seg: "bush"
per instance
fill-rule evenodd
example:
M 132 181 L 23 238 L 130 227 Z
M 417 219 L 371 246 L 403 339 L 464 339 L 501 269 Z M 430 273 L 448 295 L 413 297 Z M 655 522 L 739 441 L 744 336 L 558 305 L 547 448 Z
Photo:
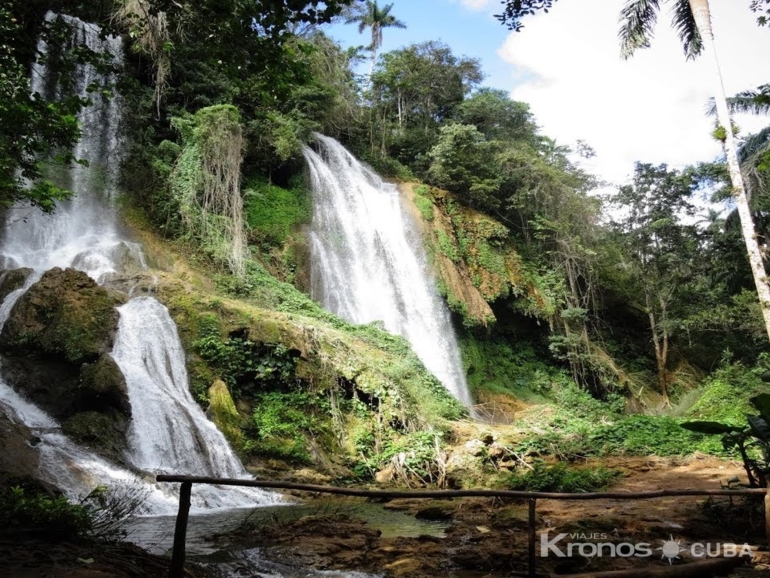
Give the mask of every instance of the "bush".
M 89 508 L 81 504 L 72 504 L 63 496 L 52 496 L 44 492 L 26 489 L 20 486 L 13 486 L 0 489 L 0 525 L 10 534 L 14 534 L 21 530 L 52 538 L 57 537 L 64 539 L 76 538 L 87 534 L 92 525 L 92 516 Z
M 0 526 L 4 528 L 9 535 L 23 533 L 36 535 L 47 539 L 64 540 L 86 538 L 102 541 L 116 541 L 125 538 L 126 534 L 124 527 L 127 520 L 134 515 L 146 497 L 146 491 L 143 486 L 127 486 L 109 489 L 103 486 L 98 486 L 78 503 L 71 503 L 62 495 L 54 496 L 38 488 L 15 485 L 0 488 Z
M 574 468 L 563 462 L 550 465 L 538 460 L 533 466 L 533 469 L 523 472 L 515 471 L 503 482 L 505 489 L 520 491 L 530 491 L 576 493 L 599 491 L 605 489 L 623 474 L 618 470 L 604 467 L 590 467 Z
M 266 457 L 273 457 L 296 463 L 311 462 L 306 439 L 306 435 L 317 436 L 327 433 L 330 410 L 328 398 L 306 392 L 293 392 L 287 393 L 273 392 L 258 396 L 255 400 L 252 420 L 253 430 L 252 439 L 245 442 L 245 448 L 248 452 Z M 324 413 L 319 416 L 319 410 Z
M 249 229 L 249 236 L 251 241 L 273 245 L 283 245 L 291 234 L 297 225 L 310 222 L 312 211 L 309 192 L 303 183 L 298 183 L 287 190 L 260 180 L 253 180 L 246 183 L 245 206 L 246 222 Z

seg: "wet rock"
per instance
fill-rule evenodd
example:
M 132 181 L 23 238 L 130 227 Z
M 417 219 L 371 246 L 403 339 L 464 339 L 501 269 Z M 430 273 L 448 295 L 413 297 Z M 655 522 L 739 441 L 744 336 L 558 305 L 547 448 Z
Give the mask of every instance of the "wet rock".
M 430 506 L 418 510 L 415 514 L 415 518 L 430 520 L 447 520 L 452 519 L 454 512 L 454 508 L 450 507 L 434 506 Z
M 83 364 L 80 371 L 80 382 L 77 389 L 78 397 L 77 406 L 83 410 L 104 410 L 108 408 L 113 408 L 125 416 L 131 416 L 131 408 L 126 380 L 117 364 L 111 355 L 101 355 L 97 361 L 93 363 Z
M 4 301 L 9 294 L 17 289 L 21 288 L 33 272 L 32 268 L 20 268 L 4 271 L 0 277 L 0 302 Z
M 116 411 L 104 413 L 93 411 L 79 412 L 65 420 L 62 424 L 63 432 L 77 442 L 90 448 L 119 463 L 123 462 L 123 457 L 126 444 L 126 434 L 128 423 L 126 416 Z
M 84 273 L 71 269 L 54 268 L 50 270 L 21 297 L 14 307 L 0 337 L 0 346 L 4 351 L 18 354 L 43 353 L 74 364 L 94 361 L 102 354 L 111 351 L 119 317 L 115 307 L 124 302 L 123 298 L 101 287 Z
M 80 377 L 80 367 L 60 360 L 34 353 L 28 355 L 2 356 L 2 372 L 4 380 L 18 392 L 39 406 L 58 421 L 65 418 L 77 411 L 75 403 Z
M 34 477 L 37 473 L 39 462 L 39 453 L 34 447 L 35 436 L 24 424 L 16 423 L 7 417 L 4 412 L 0 411 L 0 452 L 0 484 L 9 483 L 9 480 L 28 477 Z

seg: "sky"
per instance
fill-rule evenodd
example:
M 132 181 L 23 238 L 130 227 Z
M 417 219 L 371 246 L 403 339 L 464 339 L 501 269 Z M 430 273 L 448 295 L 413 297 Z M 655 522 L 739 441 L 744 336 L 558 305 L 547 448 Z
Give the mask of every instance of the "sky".
M 713 61 L 705 54 L 695 61 L 686 61 L 679 40 L 670 28 L 669 5 L 664 2 L 652 46 L 624 62 L 619 55 L 617 16 L 625 0 L 558 0 L 550 13 L 526 18 L 522 32 L 509 32 L 493 15 L 501 11 L 500 0 L 380 0 L 380 4 L 393 2 L 392 14 L 407 24 L 407 29 L 385 29 L 383 51 L 393 50 L 419 41 L 440 40 L 449 45 L 455 54 L 478 58 L 487 76 L 483 84 L 508 91 L 513 99 L 528 102 L 544 134 L 556 139 L 558 144 L 574 145 L 578 139 L 587 142 L 597 153 L 585 166 L 610 183 L 623 183 L 631 176 L 635 162 L 666 163 L 677 168 L 701 161 L 710 161 L 719 155 L 721 146 L 710 137 L 714 121 L 705 115 L 707 100 L 716 90 Z M 725 85 L 728 95 L 770 82 L 770 28 L 759 28 L 746 0 L 711 0 L 713 22 Z M 327 32 L 345 46 L 368 44 L 367 32 L 360 36 L 355 25 L 334 24 Z M 744 135 L 770 124 L 769 117 L 739 116 L 735 119 Z

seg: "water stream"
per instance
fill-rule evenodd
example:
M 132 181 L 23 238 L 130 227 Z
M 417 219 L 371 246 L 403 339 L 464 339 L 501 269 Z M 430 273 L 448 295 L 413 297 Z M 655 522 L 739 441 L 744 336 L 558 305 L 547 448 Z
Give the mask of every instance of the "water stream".
M 465 377 L 459 348 L 448 310 L 437 289 L 416 224 L 402 205 L 397 186 L 385 182 L 332 138 L 316 134 L 317 150 L 306 147 L 304 152 L 310 171 L 314 205 L 311 232 L 311 295 L 326 308 L 351 322 L 361 324 L 380 320 L 388 331 L 405 337 L 428 370 L 434 374 L 454 396 L 467 406 L 472 404 Z

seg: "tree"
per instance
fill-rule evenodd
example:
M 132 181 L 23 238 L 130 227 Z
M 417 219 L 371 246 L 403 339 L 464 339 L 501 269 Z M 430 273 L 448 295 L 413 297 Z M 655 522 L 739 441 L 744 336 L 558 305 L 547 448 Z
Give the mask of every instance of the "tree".
M 759 246 L 738 158 L 738 152 L 723 84 L 711 21 L 709 0 L 675 0 L 672 23 L 682 41 L 687 58 L 696 58 L 707 47 L 715 67 L 717 117 L 725 136 L 724 145 L 733 191 L 733 196 L 741 222 L 742 231 L 765 323 L 766 331 L 770 340 L 770 288 L 764 266 L 762 253 Z M 621 12 L 621 52 L 624 57 L 630 57 L 637 49 L 649 46 L 660 6 L 658 0 L 628 0 Z
M 354 15 L 348 18 L 347 23 L 359 23 L 359 33 L 363 33 L 367 28 L 371 28 L 371 37 L 372 41 L 370 47 L 372 54 L 372 61 L 369 75 L 370 83 L 376 62 L 378 49 L 382 46 L 383 38 L 383 30 L 390 27 L 405 29 L 407 25 L 399 20 L 390 13 L 393 7 L 392 3 L 384 6 L 380 8 L 377 0 L 366 0 L 365 6 L 360 6 Z
M 620 265 L 629 277 L 623 285 L 629 300 L 645 313 L 648 320 L 656 363 L 658 384 L 665 403 L 668 404 L 668 361 L 672 337 L 682 321 L 682 311 L 689 299 L 684 298 L 695 277 L 693 270 L 697 263 L 698 227 L 681 223 L 681 216 L 694 213 L 689 200 L 698 183 L 691 171 L 681 172 L 671 170 L 665 165 L 656 166 L 636 163 L 633 184 L 620 188 L 616 200 L 628 214 L 622 221 L 614 224 L 629 260 Z
M 36 56 L 37 38 L 31 37 L 26 27 L 21 24 L 32 19 L 28 13 L 33 8 L 14 2 L 0 6 L 0 128 L 0 207 L 8 208 L 18 202 L 25 202 L 46 212 L 53 212 L 57 201 L 68 198 L 73 193 L 59 187 L 44 177 L 42 162 L 50 153 L 56 154 L 59 162 L 68 165 L 76 161 L 71 151 L 80 136 L 77 115 L 89 101 L 65 91 L 57 101 L 50 102 L 42 95 L 31 92 L 28 70 Z M 59 65 L 64 79 L 75 61 L 99 65 L 107 56 L 97 54 L 83 46 L 77 45 L 68 50 L 62 50 L 62 40 L 69 37 L 69 31 L 63 21 L 55 20 L 38 25 L 34 32 L 59 51 Z
M 717 118 L 725 133 L 724 146 L 733 189 L 733 196 L 740 218 L 742 230 L 767 333 L 770 340 L 770 290 L 761 251 L 758 243 L 738 158 L 737 145 L 731 122 L 717 54 L 711 20 L 709 0 L 673 0 L 673 15 L 672 24 L 678 33 L 688 59 L 698 57 L 707 46 L 715 67 Z M 649 47 L 661 5 L 660 0 L 627 0 L 620 14 L 621 28 L 619 33 L 622 57 L 629 58 L 637 49 Z M 547 12 L 554 0 L 507 0 L 505 12 L 497 17 L 515 31 L 521 28 L 520 18 L 542 9 Z M 763 3 L 758 0 L 752 5 L 757 11 Z

